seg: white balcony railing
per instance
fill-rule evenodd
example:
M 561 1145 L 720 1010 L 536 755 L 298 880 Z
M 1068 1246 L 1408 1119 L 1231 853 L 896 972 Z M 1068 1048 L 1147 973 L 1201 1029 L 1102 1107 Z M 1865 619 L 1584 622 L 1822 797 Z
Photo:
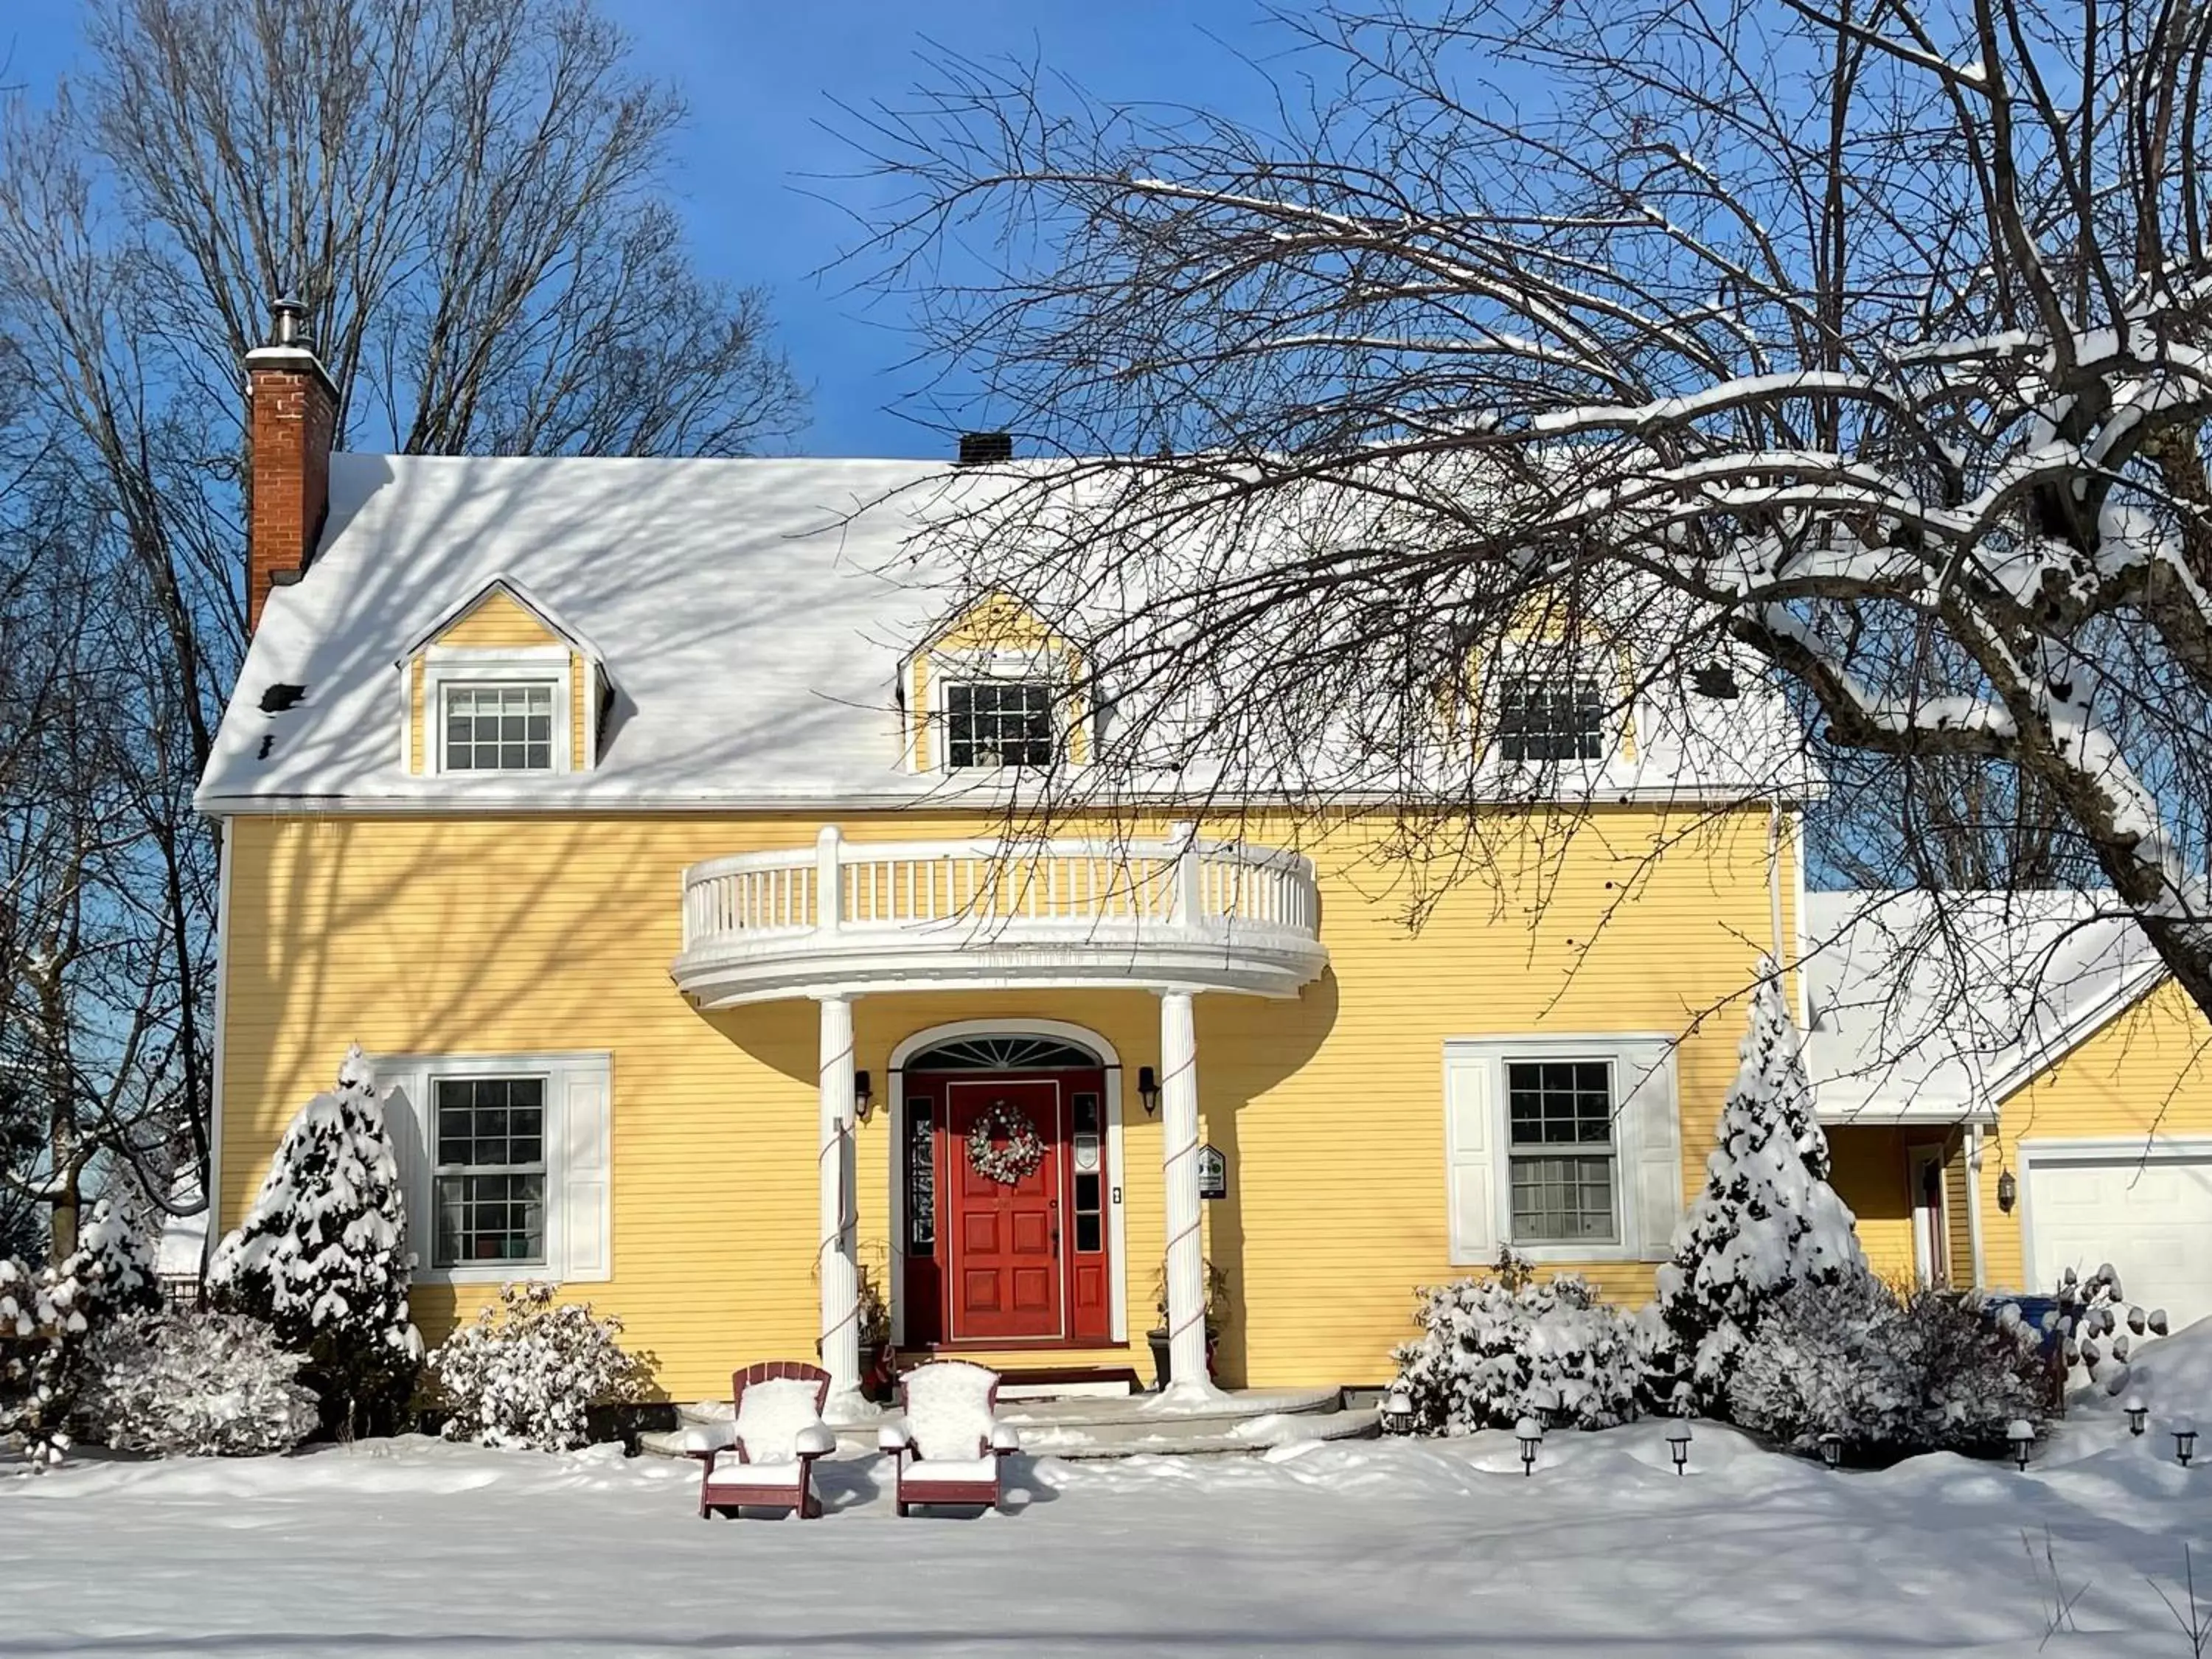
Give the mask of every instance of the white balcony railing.
M 820 992 L 860 992 L 968 983 L 1173 987 L 1288 996 L 1322 971 L 1328 958 L 1318 938 L 1318 900 L 1310 862 L 1286 850 L 1187 840 L 1117 843 L 1068 840 L 1014 847 L 997 841 L 853 842 L 829 827 L 808 851 L 742 854 L 691 866 L 684 878 L 684 946 L 672 970 L 681 988 L 707 1007 Z

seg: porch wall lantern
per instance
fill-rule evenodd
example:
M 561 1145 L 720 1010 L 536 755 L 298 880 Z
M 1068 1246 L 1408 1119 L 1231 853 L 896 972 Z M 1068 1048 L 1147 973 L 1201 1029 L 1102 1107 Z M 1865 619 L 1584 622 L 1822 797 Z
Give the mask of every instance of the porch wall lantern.
M 1534 1464 L 1545 1433 L 1542 1426 L 1534 1416 L 1522 1416 L 1516 1423 L 1515 1431 L 1518 1442 L 1525 1476 L 1532 1475 Z
M 1147 1116 L 1156 1115 L 1161 1103 L 1161 1093 L 1154 1067 L 1142 1065 L 1138 1071 L 1137 1090 L 1139 1100 Z
M 2002 1212 L 2010 1214 L 2017 1203 L 2018 1184 L 2013 1171 L 2007 1170 L 2000 1174 L 1996 1185 L 1997 1201 Z
M 854 1098 L 856 1119 L 862 1123 L 867 1121 L 872 1110 L 873 1102 L 871 1073 L 866 1068 L 857 1068 L 854 1073 Z

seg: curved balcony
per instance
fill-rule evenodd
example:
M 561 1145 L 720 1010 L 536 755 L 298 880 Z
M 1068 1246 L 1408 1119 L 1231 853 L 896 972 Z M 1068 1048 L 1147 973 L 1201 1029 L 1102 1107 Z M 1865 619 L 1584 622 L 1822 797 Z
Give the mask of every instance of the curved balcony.
M 975 987 L 1141 988 L 1291 997 L 1327 966 L 1311 863 L 1288 851 L 1223 842 L 1056 841 L 1012 848 L 999 841 L 852 842 L 828 827 L 812 850 L 746 854 L 702 861 L 684 872 L 683 949 L 671 969 L 677 985 L 702 1007 L 712 1008 L 804 995 Z

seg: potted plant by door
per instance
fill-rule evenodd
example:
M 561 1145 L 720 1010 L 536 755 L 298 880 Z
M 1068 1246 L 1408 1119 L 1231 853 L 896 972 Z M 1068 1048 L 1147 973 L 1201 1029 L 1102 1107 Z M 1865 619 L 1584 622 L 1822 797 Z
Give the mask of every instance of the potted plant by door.
M 1209 1260 L 1203 1262 L 1206 1302 L 1204 1319 L 1207 1374 L 1210 1379 L 1213 1374 L 1217 1346 L 1228 1313 L 1230 1285 L 1225 1273 Z M 1155 1308 L 1158 1323 L 1147 1334 L 1156 1375 L 1156 1389 L 1164 1390 L 1171 1381 L 1171 1337 L 1164 1264 L 1155 1282 Z
M 869 1400 L 888 1400 L 895 1381 L 895 1366 L 890 1344 L 890 1320 L 887 1304 L 873 1280 L 870 1269 L 865 1264 L 856 1269 L 859 1315 L 860 1366 L 862 1394 Z

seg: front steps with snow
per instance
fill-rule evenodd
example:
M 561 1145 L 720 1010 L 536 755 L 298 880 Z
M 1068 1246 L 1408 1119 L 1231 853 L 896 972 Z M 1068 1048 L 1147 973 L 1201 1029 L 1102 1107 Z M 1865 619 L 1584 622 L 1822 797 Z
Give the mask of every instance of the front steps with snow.
M 1000 1398 L 1000 1416 L 1020 1429 L 1024 1454 L 1075 1458 L 1249 1454 L 1291 1443 L 1368 1437 L 1377 1432 L 1377 1413 L 1372 1407 L 1347 1407 L 1341 1387 L 1231 1390 L 1214 1399 L 1190 1402 L 1148 1394 L 1109 1395 L 1085 1392 L 1047 1398 Z M 684 1431 L 729 1418 L 727 1401 L 679 1406 L 678 1430 L 641 1436 L 641 1450 L 665 1455 L 682 1455 Z M 831 1425 L 847 1451 L 873 1447 L 878 1419 Z

